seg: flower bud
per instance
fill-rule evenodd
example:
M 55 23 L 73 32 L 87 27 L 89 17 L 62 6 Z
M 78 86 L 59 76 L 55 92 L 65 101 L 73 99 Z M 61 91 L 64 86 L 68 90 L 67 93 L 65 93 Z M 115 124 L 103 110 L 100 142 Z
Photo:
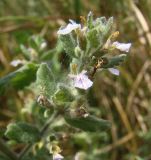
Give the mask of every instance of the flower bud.
M 41 94 L 41 95 L 38 96 L 37 101 L 40 105 L 48 108 L 53 108 L 53 104 L 48 100 L 48 98 Z

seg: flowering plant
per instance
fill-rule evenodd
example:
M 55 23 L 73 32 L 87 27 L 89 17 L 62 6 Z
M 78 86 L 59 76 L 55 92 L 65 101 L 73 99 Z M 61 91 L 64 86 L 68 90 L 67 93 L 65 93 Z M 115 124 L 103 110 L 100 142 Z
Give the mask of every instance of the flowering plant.
M 120 73 L 117 68 L 124 60 L 131 46 L 131 43 L 120 43 L 115 39 L 120 35 L 118 31 L 112 33 L 113 17 L 109 18 L 108 20 L 104 17 L 94 19 L 91 11 L 87 17 L 81 17 L 81 25 L 72 20 L 69 20 L 69 24 L 60 28 L 57 33 L 58 35 L 58 41 L 57 46 L 54 50 L 46 51 L 46 41 L 41 37 L 35 36 L 30 39 L 31 48 L 27 48 L 23 45 L 21 45 L 21 49 L 26 59 L 27 60 L 15 60 L 10 63 L 15 67 L 19 65 L 23 65 L 22 67 L 0 80 L 0 89 L 1 93 L 7 90 L 6 84 L 11 86 L 16 89 L 21 89 L 28 85 L 32 82 L 32 90 L 37 96 L 37 100 L 28 108 L 27 107 L 23 108 L 23 112 L 31 113 L 31 107 L 38 110 L 36 116 L 42 117 L 39 123 L 45 126 L 40 131 L 37 126 L 36 126 L 23 122 L 10 123 L 7 127 L 5 135 L 8 139 L 13 140 L 18 143 L 23 143 L 28 144 L 27 148 L 15 159 L 25 159 L 29 160 L 38 157 L 41 152 L 45 154 L 42 159 L 48 159 L 50 153 L 53 160 L 60 160 L 64 158 L 65 154 L 60 152 L 65 149 L 60 145 L 60 135 L 64 136 L 69 131 L 73 133 L 77 131 L 98 132 L 104 132 L 112 126 L 108 120 L 104 120 L 94 115 L 91 111 L 88 97 L 87 96 L 93 87 L 96 74 L 100 74 L 106 70 L 110 71 L 113 75 L 119 75 Z M 66 58 L 66 65 L 64 71 L 60 63 L 57 61 L 59 56 L 65 51 Z M 57 133 L 57 125 L 63 126 Z M 80 159 L 78 154 L 75 159 Z

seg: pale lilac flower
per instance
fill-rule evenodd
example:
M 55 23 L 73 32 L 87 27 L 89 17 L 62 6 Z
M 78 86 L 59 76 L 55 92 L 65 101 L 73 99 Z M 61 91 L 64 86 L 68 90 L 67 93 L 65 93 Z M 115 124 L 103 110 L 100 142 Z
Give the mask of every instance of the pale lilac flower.
M 120 43 L 117 41 L 115 42 L 113 42 L 112 46 L 120 50 L 120 51 L 129 52 L 131 45 L 131 43 Z
M 82 25 L 78 24 L 72 20 L 69 20 L 70 22 L 66 27 L 62 28 L 59 29 L 57 33 L 57 34 L 64 35 L 68 34 L 74 30 L 80 28 L 81 30 L 81 26 Z
M 109 71 L 113 74 L 119 76 L 120 72 L 118 69 L 112 68 L 108 68 Z
M 86 90 L 92 86 L 93 84 L 94 83 L 90 80 L 86 74 L 87 71 L 83 70 L 82 72 L 76 75 L 70 74 L 69 73 L 69 77 L 73 80 L 73 83 L 74 87 L 75 87 Z
M 12 61 L 11 60 L 10 65 L 16 67 L 21 64 L 24 64 L 24 61 L 19 59 L 17 59 Z
M 53 160 L 62 160 L 64 158 L 61 154 L 55 153 L 57 154 L 53 154 Z

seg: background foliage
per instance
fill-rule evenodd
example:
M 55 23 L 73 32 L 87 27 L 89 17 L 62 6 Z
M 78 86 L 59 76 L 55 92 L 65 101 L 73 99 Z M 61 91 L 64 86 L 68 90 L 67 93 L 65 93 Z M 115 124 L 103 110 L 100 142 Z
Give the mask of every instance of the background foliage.
M 151 4 L 151 0 L 109 0 L 105 1 L 101 0 L 59 0 L 55 1 L 49 0 L 41 0 L 37 1 L 33 0 L 22 1 L 18 0 L 0 0 L 0 78 L 13 71 L 9 78 L 2 79 L 0 86 L 2 87 L 0 99 L 0 134 L 3 135 L 8 124 L 12 121 L 12 126 L 14 121 L 26 121 L 30 123 L 36 123 L 36 128 L 41 128 L 44 122 L 43 112 L 43 108 L 37 107 L 35 86 L 28 86 L 29 83 L 35 81 L 34 76 L 37 66 L 32 64 L 28 64 L 21 69 L 30 74 L 27 78 L 22 71 L 16 72 L 16 68 L 12 67 L 9 63 L 14 59 L 20 58 L 22 59 L 29 58 L 25 47 L 32 46 L 36 49 L 37 46 L 30 36 L 35 35 L 40 35 L 46 39 L 48 52 L 43 58 L 40 52 L 40 59 L 37 58 L 36 61 L 48 60 L 54 52 L 56 55 L 51 63 L 56 64 L 54 69 L 58 74 L 58 80 L 61 75 L 61 72 L 65 70 L 67 64 L 66 55 L 61 48 L 55 46 L 57 37 L 56 32 L 61 25 L 68 21 L 69 18 L 79 20 L 80 15 L 86 16 L 89 11 L 93 11 L 95 16 L 106 16 L 107 18 L 113 16 L 115 21 L 114 29 L 120 31 L 120 42 L 131 42 L 133 43 L 130 55 L 124 64 L 120 68 L 121 74 L 118 78 L 107 73 L 104 73 L 97 77 L 96 83 L 91 92 L 89 100 L 92 105 L 92 112 L 99 116 L 112 122 L 112 128 L 108 132 L 102 133 L 81 133 L 77 131 L 75 135 L 70 128 L 70 132 L 66 128 L 66 134 L 60 132 L 65 126 L 64 122 L 60 119 L 57 124 L 53 124 L 55 131 L 59 131 L 60 135 L 60 140 L 63 151 L 63 155 L 68 159 L 72 159 L 79 150 L 84 159 L 95 159 L 114 160 L 121 159 L 125 160 L 142 159 L 149 160 L 151 157 L 150 149 L 151 145 L 151 102 L 150 98 L 151 92 L 151 35 L 150 31 L 151 23 L 151 13 L 150 8 Z M 0 137 L 6 141 L 9 146 L 14 152 L 19 153 L 26 146 L 22 143 L 18 144 L 14 141 L 9 141 L 5 136 Z M 39 149 L 37 159 L 41 158 L 46 159 L 50 157 L 45 157 L 45 151 Z M 23 84 L 20 84 L 20 79 L 15 79 L 16 74 L 19 74 Z M 31 137 L 30 141 L 35 141 L 31 135 L 25 135 Z M 1 154 L 0 159 L 4 159 L 5 155 Z M 14 87 L 10 87 L 10 82 Z M 38 42 L 44 40 L 35 40 Z M 32 152 L 35 152 L 33 147 Z M 31 55 L 34 57 L 34 53 Z M 29 73 L 29 68 L 31 72 Z

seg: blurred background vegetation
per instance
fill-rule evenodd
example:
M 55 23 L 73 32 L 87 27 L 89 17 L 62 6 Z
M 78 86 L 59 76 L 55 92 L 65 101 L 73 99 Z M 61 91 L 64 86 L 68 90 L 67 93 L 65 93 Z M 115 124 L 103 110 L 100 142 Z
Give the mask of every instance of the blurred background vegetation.
M 89 99 L 92 104 L 92 110 L 99 116 L 112 122 L 112 129 L 106 133 L 97 134 L 79 133 L 75 134 L 75 136 L 67 135 L 66 141 L 62 141 L 63 156 L 72 158 L 75 153 L 79 151 L 88 154 L 93 150 L 93 157 L 90 159 L 99 160 L 119 160 L 150 160 L 151 158 L 151 74 L 151 12 L 150 8 L 151 4 L 151 0 L 55 0 L 57 1 L 49 0 L 0 0 L 0 77 L 4 76 L 16 69 L 9 64 L 13 59 L 24 58 L 20 49 L 20 44 L 28 45 L 28 39 L 33 35 L 41 35 L 46 39 L 48 49 L 51 49 L 55 47 L 57 40 L 57 35 L 56 33 L 59 27 L 70 19 L 76 19 L 78 22 L 80 16 L 86 16 L 89 11 L 93 12 L 95 17 L 100 16 L 104 16 L 108 18 L 113 16 L 115 24 L 114 29 L 120 31 L 119 42 L 131 42 L 132 46 L 129 57 L 120 68 L 121 75 L 118 77 L 105 73 L 97 76 L 97 82 L 92 90 L 92 95 Z M 0 96 L 0 132 L 3 133 L 8 123 L 15 120 L 21 121 L 35 122 L 34 116 L 23 113 L 23 109 L 27 108 L 35 98 L 34 93 L 28 88 L 18 91 L 12 90 L 8 93 Z M 23 146 L 10 144 L 15 152 L 19 152 Z M 60 59 L 61 64 L 63 59 Z M 85 159 L 89 159 L 87 156 Z

